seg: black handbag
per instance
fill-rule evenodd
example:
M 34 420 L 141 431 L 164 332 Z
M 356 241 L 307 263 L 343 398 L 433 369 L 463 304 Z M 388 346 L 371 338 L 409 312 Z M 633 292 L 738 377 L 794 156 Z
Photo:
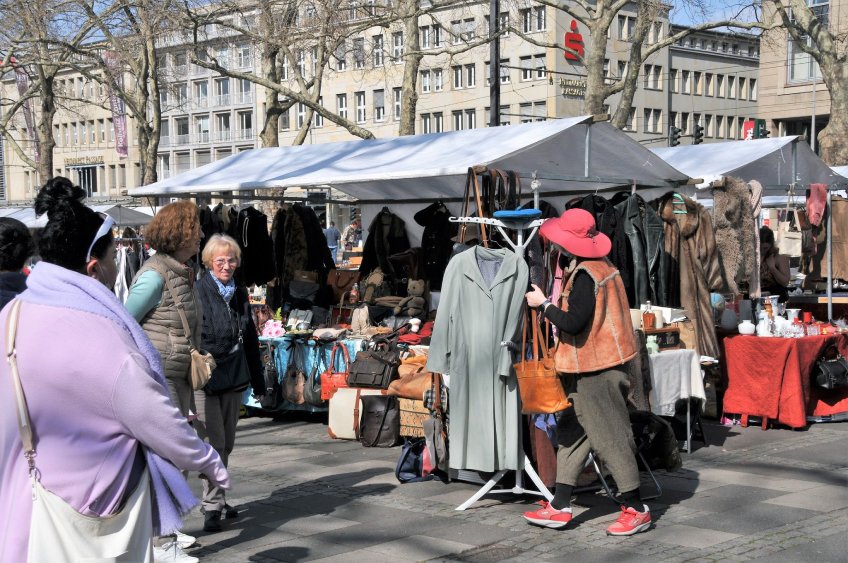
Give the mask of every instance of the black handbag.
M 241 341 L 239 341 L 231 352 L 222 358 L 216 358 L 216 367 L 209 382 L 202 388 L 207 395 L 219 395 L 224 393 L 243 390 L 248 387 L 250 381 L 247 360 Z
M 288 288 L 289 302 L 301 308 L 309 308 L 315 304 L 320 288 L 319 284 L 315 282 L 294 280 L 289 283 Z
M 832 346 L 825 351 L 822 357 L 817 360 L 814 367 L 811 380 L 814 386 L 829 390 L 848 387 L 848 360 L 837 351 L 835 347 Z
M 281 389 L 274 359 L 274 352 L 271 343 L 264 343 L 265 348 L 262 356 L 264 368 L 264 377 L 266 389 L 264 391 L 264 395 L 259 405 L 264 409 L 271 410 L 276 409 L 281 399 Z M 254 394 L 262 394 L 261 390 L 254 390 Z
M 361 395 L 362 409 L 356 435 L 361 444 L 366 447 L 392 447 L 400 444 L 400 412 L 397 397 L 385 395 Z
M 400 483 L 420 482 L 431 480 L 435 477 L 431 474 L 423 477 L 423 458 L 426 445 L 425 438 L 421 437 L 415 438 L 406 438 L 402 447 L 401 454 L 396 465 L 395 475 Z
M 398 368 L 400 364 L 400 352 L 387 341 L 378 341 L 375 349 L 358 352 L 350 366 L 347 381 L 349 387 L 387 389 L 390 382 L 398 377 Z
M 321 399 L 321 374 L 324 370 L 320 369 L 321 365 L 322 353 L 320 346 L 316 346 L 316 351 L 312 366 L 311 372 L 305 383 L 303 391 L 303 397 L 305 402 L 310 405 L 319 407 L 326 406 L 326 401 Z

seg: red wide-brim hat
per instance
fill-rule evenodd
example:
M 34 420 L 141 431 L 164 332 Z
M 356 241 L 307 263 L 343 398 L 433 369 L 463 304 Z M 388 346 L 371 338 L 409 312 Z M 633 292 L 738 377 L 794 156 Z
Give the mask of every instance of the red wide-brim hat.
M 611 250 L 611 241 L 609 237 L 597 230 L 595 220 L 591 213 L 582 209 L 576 208 L 567 210 L 559 217 L 549 219 L 543 223 L 540 229 L 540 235 L 545 239 L 558 245 L 573 255 L 584 258 L 599 258 L 607 256 Z

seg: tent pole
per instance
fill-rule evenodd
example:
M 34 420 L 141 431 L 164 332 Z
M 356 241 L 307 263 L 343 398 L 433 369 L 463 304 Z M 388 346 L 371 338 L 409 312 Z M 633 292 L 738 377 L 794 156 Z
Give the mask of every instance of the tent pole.
M 584 177 L 589 177 L 590 165 L 590 159 L 591 137 L 591 124 L 587 124 L 585 139 L 584 152 Z
M 833 285 L 833 275 L 832 271 L 833 267 L 832 252 L 832 196 L 831 185 L 827 186 L 827 204 L 826 208 L 827 212 L 827 219 L 826 234 L 827 238 L 826 245 L 826 251 L 828 271 L 827 282 L 827 307 L 828 323 L 833 321 L 832 299 Z

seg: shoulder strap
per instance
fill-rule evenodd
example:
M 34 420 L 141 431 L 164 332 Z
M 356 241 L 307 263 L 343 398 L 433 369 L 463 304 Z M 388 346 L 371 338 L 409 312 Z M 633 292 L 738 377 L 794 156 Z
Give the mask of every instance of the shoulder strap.
M 183 305 L 178 299 L 169 276 L 165 270 L 161 268 L 154 262 L 150 267 L 162 276 L 176 308 L 180 317 L 185 333 L 191 348 L 197 349 L 192 337 L 192 333 Z M 194 294 L 192 290 L 192 299 L 194 299 Z
M 7 360 L 10 366 L 10 370 L 18 414 L 18 427 L 23 446 L 24 455 L 27 460 L 30 475 L 34 475 L 35 467 L 34 461 L 35 455 L 32 427 L 24 393 L 21 383 L 18 369 L 16 353 L 16 339 L 21 301 L 16 298 L 11 307 L 7 319 L 6 335 L 7 349 Z

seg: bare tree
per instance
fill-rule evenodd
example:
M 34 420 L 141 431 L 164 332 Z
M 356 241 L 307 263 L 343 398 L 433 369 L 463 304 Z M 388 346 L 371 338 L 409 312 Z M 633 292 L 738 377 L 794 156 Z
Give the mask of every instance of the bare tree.
M 821 78 L 829 91 L 831 100 L 829 124 L 817 134 L 822 159 L 829 165 L 839 165 L 848 163 L 848 78 L 848 50 L 845 43 L 848 38 L 848 30 L 839 28 L 840 21 L 831 22 L 826 12 L 818 12 L 803 0 L 767 0 L 765 4 L 771 9 L 768 17 L 775 17 L 777 24 L 782 26 L 795 46 L 808 54 L 818 64 L 821 71 Z

